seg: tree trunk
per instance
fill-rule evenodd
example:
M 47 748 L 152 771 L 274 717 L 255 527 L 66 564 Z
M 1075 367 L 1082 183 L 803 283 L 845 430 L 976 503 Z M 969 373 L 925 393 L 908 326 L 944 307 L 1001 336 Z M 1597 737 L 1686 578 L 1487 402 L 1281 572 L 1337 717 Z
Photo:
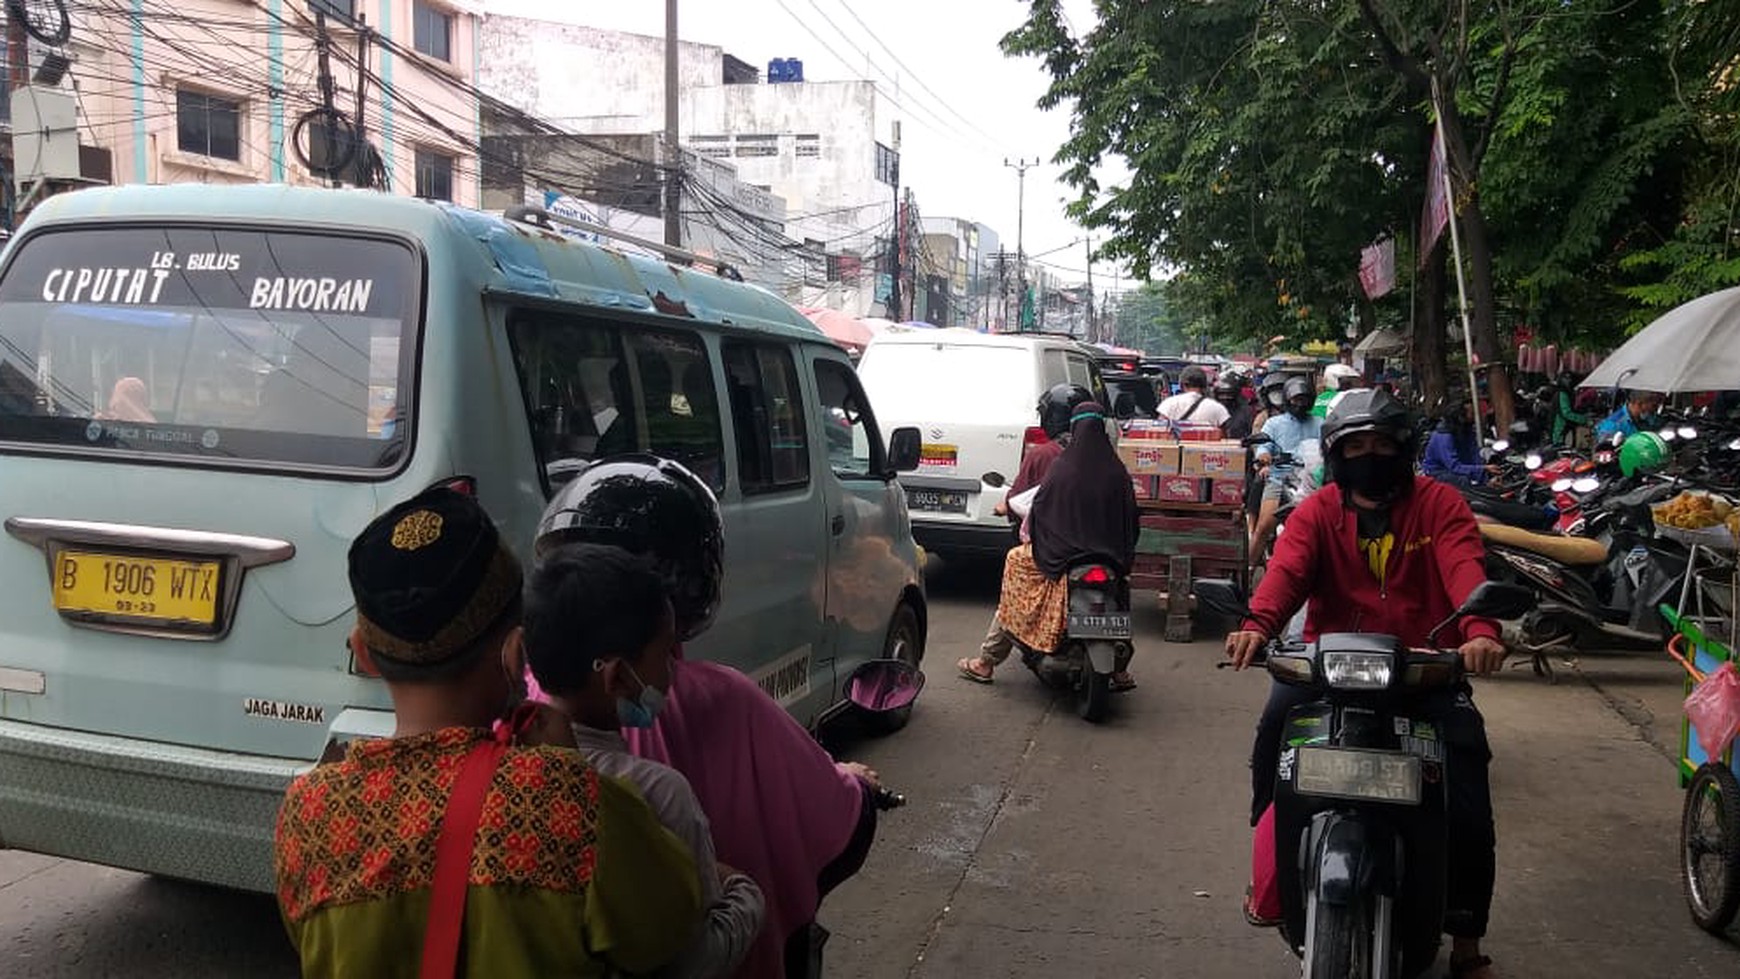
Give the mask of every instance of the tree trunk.
M 1411 345 L 1412 372 L 1415 390 L 1421 399 L 1421 407 L 1428 412 L 1434 410 L 1447 390 L 1446 326 L 1446 278 L 1448 243 L 1441 243 L 1428 259 L 1426 267 L 1417 272 L 1417 307 Z

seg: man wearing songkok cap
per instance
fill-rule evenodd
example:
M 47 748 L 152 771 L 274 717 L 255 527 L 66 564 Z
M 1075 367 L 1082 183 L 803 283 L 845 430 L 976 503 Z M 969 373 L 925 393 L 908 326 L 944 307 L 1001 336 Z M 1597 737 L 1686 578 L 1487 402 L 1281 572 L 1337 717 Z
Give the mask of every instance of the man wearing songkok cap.
M 358 612 L 350 644 L 358 662 L 382 676 L 394 704 L 396 727 L 392 738 L 353 743 L 341 761 L 320 765 L 292 782 L 279 814 L 274 850 L 279 904 L 305 976 L 599 977 L 658 970 L 683 949 L 701 922 L 698 876 L 691 856 L 627 784 L 600 774 L 560 742 L 565 722 L 520 708 L 502 725 L 521 696 L 521 569 L 479 504 L 468 495 L 436 488 L 392 509 L 364 528 L 349 550 L 349 577 Z

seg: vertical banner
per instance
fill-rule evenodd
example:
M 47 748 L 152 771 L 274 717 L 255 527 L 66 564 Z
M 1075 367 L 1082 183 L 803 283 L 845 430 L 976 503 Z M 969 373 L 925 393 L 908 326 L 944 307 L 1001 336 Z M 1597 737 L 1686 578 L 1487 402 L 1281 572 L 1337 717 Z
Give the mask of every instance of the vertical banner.
M 1396 271 L 1395 266 L 1395 242 L 1393 238 L 1386 238 L 1362 249 L 1359 276 L 1362 288 L 1368 300 L 1374 300 L 1392 291 L 1395 286 Z
M 1445 152 L 1439 127 L 1434 127 L 1433 138 L 1429 159 L 1427 191 L 1419 236 L 1418 260 L 1420 267 L 1424 267 L 1433 250 L 1438 237 L 1442 234 L 1450 219 L 1449 185 Z

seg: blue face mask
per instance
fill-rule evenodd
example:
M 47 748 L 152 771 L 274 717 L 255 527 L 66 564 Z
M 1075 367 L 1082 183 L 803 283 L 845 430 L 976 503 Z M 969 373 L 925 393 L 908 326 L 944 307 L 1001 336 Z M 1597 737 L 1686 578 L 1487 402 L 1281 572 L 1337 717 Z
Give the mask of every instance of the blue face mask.
M 622 727 L 644 729 L 652 727 L 665 702 L 665 693 L 647 684 L 639 678 L 631 666 L 624 662 L 624 667 L 641 687 L 638 696 L 633 700 L 623 697 L 616 698 L 616 706 L 619 722 Z

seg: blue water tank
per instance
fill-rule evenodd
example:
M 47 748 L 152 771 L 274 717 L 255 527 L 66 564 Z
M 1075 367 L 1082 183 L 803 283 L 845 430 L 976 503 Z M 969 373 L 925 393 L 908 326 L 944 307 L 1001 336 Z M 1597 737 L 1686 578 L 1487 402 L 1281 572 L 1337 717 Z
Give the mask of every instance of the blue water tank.
M 767 79 L 769 83 L 776 83 L 799 82 L 803 81 L 803 62 L 798 59 L 777 58 L 769 61 L 767 71 Z
M 803 63 L 800 59 L 793 58 L 787 60 L 787 66 L 788 80 L 792 82 L 804 82 Z

